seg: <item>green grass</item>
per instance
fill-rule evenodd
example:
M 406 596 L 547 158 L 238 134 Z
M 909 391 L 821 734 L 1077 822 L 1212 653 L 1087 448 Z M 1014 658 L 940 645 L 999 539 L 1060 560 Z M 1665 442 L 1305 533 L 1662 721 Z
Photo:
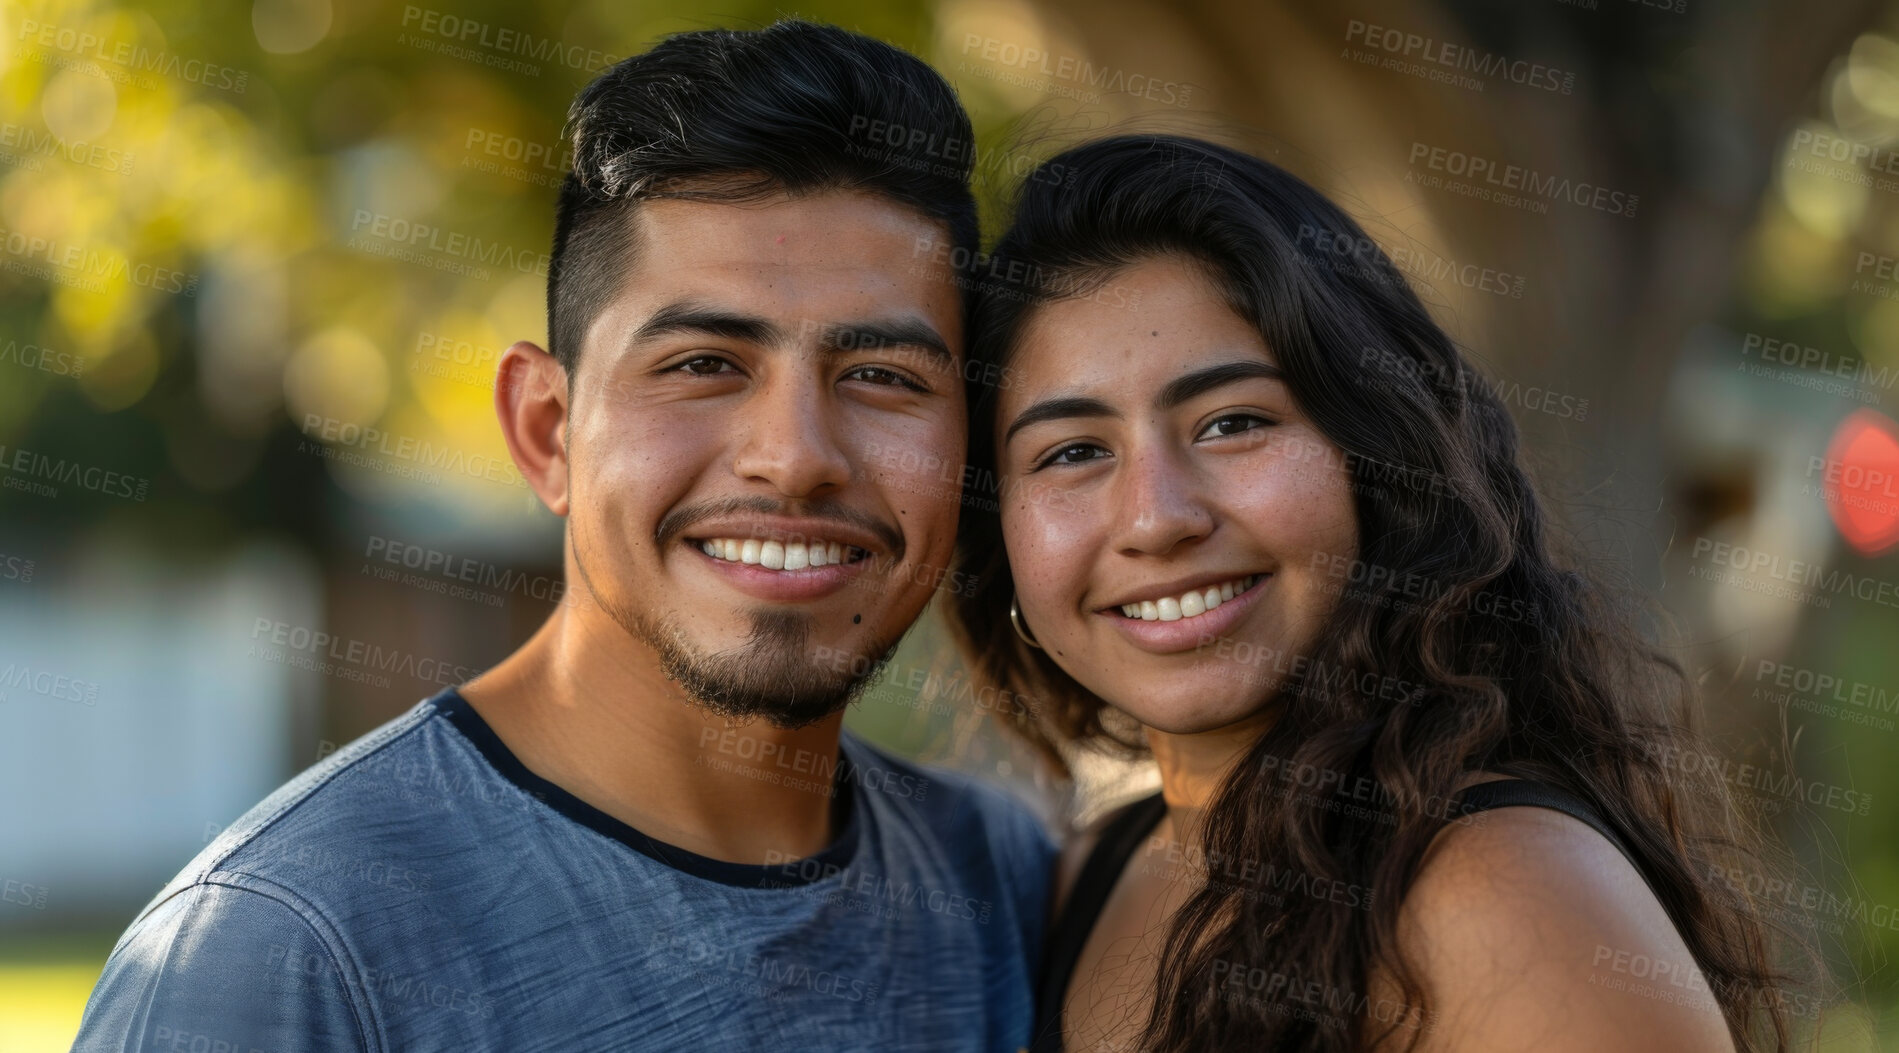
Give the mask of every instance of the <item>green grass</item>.
M 0 941 L 0 1049 L 10 1053 L 63 1053 L 70 1048 L 76 1036 L 84 1005 L 120 930 L 26 934 L 9 934 Z

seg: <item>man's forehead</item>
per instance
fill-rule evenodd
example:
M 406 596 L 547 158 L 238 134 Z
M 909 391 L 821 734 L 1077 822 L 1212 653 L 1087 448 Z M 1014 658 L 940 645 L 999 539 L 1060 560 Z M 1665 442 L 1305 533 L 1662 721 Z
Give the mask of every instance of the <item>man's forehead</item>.
M 831 190 L 794 195 L 781 193 L 740 201 L 666 197 L 642 201 L 632 214 L 633 236 L 644 242 L 683 242 L 701 252 L 738 253 L 749 259 L 782 257 L 792 253 L 853 257 L 864 251 L 899 252 L 906 256 L 920 253 L 916 246 L 942 238 L 944 224 L 911 207 L 879 195 L 861 191 Z
M 727 268 L 703 264 L 665 269 L 648 280 L 630 280 L 594 321 L 587 343 L 611 354 L 653 344 L 682 333 L 720 335 L 748 343 L 871 347 L 899 344 L 939 348 L 947 355 L 961 357 L 963 333 L 958 289 L 934 290 L 912 278 L 899 279 L 870 271 L 819 268 L 779 269 L 767 264 Z
M 950 266 L 915 245 L 933 245 L 942 237 L 941 225 L 900 204 L 867 195 L 839 193 L 810 209 L 798 207 L 824 195 L 779 200 L 764 205 L 665 199 L 642 204 L 634 219 L 637 244 L 617 295 L 598 320 L 618 328 L 641 325 L 654 314 L 683 302 L 764 318 L 789 331 L 804 332 L 849 324 L 862 318 L 903 314 L 926 317 L 952 346 L 960 344 L 962 295 Z M 885 214 L 865 217 L 865 202 Z
M 798 267 L 769 261 L 743 260 L 726 263 L 705 259 L 656 268 L 648 275 L 631 274 L 609 311 L 623 323 L 641 324 L 658 313 L 680 304 L 767 319 L 780 327 L 795 331 L 841 326 L 866 317 L 909 315 L 925 317 L 953 338 L 961 332 L 958 293 L 952 284 L 945 290 L 915 276 L 896 274 L 860 263 Z

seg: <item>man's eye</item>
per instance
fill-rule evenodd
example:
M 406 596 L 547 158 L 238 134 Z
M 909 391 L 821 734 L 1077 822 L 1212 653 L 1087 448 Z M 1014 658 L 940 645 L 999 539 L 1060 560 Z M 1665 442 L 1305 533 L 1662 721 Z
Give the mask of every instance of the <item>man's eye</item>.
M 715 375 L 731 367 L 731 363 L 722 357 L 711 355 L 701 355 L 688 360 L 674 368 L 696 375 Z
M 1038 469 L 1057 464 L 1080 464 L 1099 459 L 1107 455 L 1105 450 L 1098 446 L 1090 443 L 1072 443 L 1055 450 L 1037 465 Z
M 1233 435 L 1271 425 L 1272 421 L 1254 414 L 1229 414 L 1216 419 L 1209 424 L 1199 437 L 1203 439 Z
M 873 366 L 863 366 L 849 371 L 846 376 L 873 384 L 904 387 L 916 391 L 928 390 L 900 372 L 883 367 Z

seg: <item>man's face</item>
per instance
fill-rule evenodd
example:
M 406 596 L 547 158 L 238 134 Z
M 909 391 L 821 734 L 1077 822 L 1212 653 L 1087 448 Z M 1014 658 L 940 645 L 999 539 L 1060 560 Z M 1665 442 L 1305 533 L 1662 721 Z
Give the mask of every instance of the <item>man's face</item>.
M 570 544 L 584 584 L 627 632 L 654 649 L 667 672 L 699 701 L 730 716 L 761 715 L 786 728 L 810 723 L 846 705 L 921 612 L 952 555 L 965 445 L 961 296 L 948 265 L 915 246 L 938 244 L 943 226 L 898 203 L 859 193 L 829 192 L 745 205 L 666 199 L 639 205 L 636 259 L 616 299 L 593 321 L 578 359 L 566 424 Z

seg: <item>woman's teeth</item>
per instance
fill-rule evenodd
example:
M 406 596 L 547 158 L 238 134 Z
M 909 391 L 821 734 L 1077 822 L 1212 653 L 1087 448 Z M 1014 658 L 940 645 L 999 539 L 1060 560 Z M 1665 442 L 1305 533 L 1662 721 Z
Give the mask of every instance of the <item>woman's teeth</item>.
M 791 571 L 857 561 L 869 554 L 863 549 L 834 542 L 782 542 L 774 540 L 719 538 L 702 540 L 698 544 L 706 554 L 716 559 L 758 565 L 767 569 Z
M 1156 600 L 1123 605 L 1120 611 L 1128 618 L 1149 621 L 1171 621 L 1194 617 L 1212 610 L 1258 583 L 1265 575 L 1254 574 L 1206 588 Z

